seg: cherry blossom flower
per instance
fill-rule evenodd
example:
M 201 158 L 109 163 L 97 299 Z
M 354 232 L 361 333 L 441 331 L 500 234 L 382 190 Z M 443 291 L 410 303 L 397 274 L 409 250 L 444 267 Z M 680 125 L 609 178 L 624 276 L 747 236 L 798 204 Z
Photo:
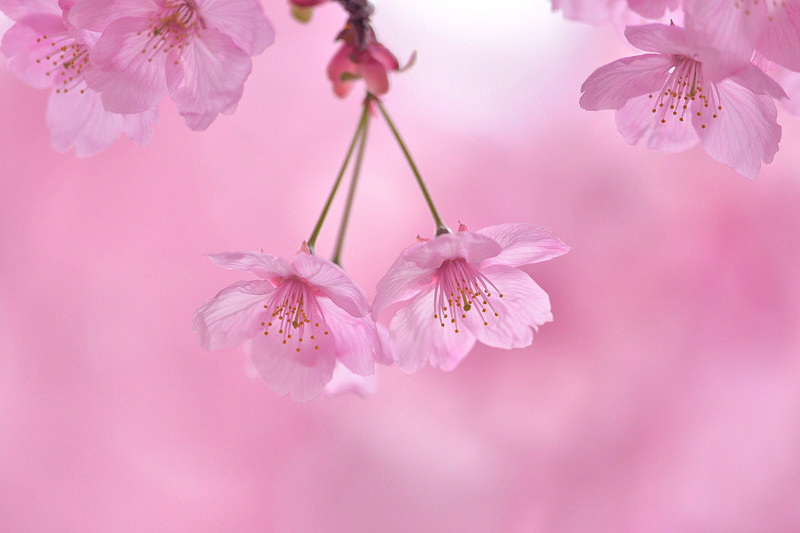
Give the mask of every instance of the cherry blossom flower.
M 762 162 L 770 163 L 778 149 L 782 129 L 776 122 L 777 112 L 773 99 L 785 97 L 785 93 L 777 83 L 750 62 L 737 64 L 707 45 L 700 34 L 685 31 L 682 27 L 656 24 L 627 28 L 626 35 L 631 44 L 645 51 L 654 53 L 620 59 L 595 70 L 583 84 L 580 105 L 586 110 L 616 109 L 617 126 L 626 141 L 633 145 L 644 137 L 649 148 L 671 152 L 684 150 L 699 142 L 713 159 L 729 166 L 747 178 L 755 178 Z
M 353 88 L 355 80 L 363 78 L 369 91 L 377 96 L 387 93 L 389 89 L 388 71 L 400 71 L 400 66 L 396 57 L 385 47 L 376 41 L 374 34 L 370 28 L 366 34 L 366 42 L 360 45 L 353 29 L 349 25 L 339 36 L 344 42 L 328 64 L 327 70 L 328 78 L 332 81 L 335 94 L 340 97 L 346 97 Z
M 88 70 L 86 76 L 90 86 L 101 92 L 105 109 L 121 113 L 136 113 L 154 107 L 168 91 L 188 126 L 196 130 L 206 129 L 219 113 L 232 114 L 243 92 L 243 85 L 252 68 L 251 56 L 261 53 L 273 40 L 273 31 L 258 0 L 80 0 L 71 10 L 70 19 L 77 27 L 103 32 L 90 56 L 95 67 Z
M 215 349 L 238 344 L 249 340 L 251 358 L 263 379 L 280 395 L 289 395 L 297 401 L 306 401 L 318 395 L 332 378 L 337 361 L 359 376 L 373 375 L 375 358 L 381 358 L 381 345 L 375 325 L 369 315 L 369 307 L 365 295 L 343 270 L 331 262 L 310 254 L 304 246 L 290 261 L 270 255 L 257 253 L 223 253 L 209 256 L 214 263 L 228 269 L 246 271 L 258 276 L 259 280 L 239 281 L 225 288 L 194 313 L 194 327 L 201 345 L 207 349 Z
M 147 144 L 152 136 L 152 127 L 157 118 L 157 109 L 149 109 L 141 113 L 125 115 L 106 111 L 102 106 L 100 94 L 88 88 L 84 76 L 90 65 L 90 52 L 98 36 L 91 32 L 81 31 L 65 22 L 57 0 L 39 1 L 23 4 L 3 0 L 0 5 L 19 17 L 15 25 L 4 34 L 0 51 L 9 58 L 8 67 L 13 74 L 34 87 L 51 89 L 46 116 L 54 149 L 63 153 L 74 146 L 77 157 L 86 156 L 106 149 L 124 132 L 140 145 Z M 62 1 L 67 13 L 70 3 Z
M 526 224 L 502 224 L 470 233 L 462 224 L 457 233 L 441 235 L 429 241 L 416 243 L 405 250 L 379 283 L 372 313 L 379 327 L 388 325 L 387 344 L 396 363 L 403 371 L 416 372 L 428 361 L 433 367 L 452 371 L 472 348 L 476 340 L 493 347 L 508 349 L 526 347 L 532 343 L 534 329 L 552 319 L 548 295 L 524 272 L 517 267 L 550 259 L 564 254 L 570 249 L 546 229 Z
M 791 70 L 800 71 L 800 0 L 685 0 L 685 9 L 692 22 L 692 30 L 703 34 L 708 44 L 719 50 L 725 50 L 731 57 L 749 62 L 755 50 L 768 59 Z

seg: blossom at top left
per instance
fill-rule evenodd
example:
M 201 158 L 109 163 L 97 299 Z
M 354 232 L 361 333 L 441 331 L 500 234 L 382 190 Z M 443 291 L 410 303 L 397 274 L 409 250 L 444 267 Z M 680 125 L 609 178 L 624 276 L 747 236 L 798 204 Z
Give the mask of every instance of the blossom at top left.
M 51 89 L 47 110 L 47 121 L 54 149 L 63 152 L 74 146 L 76 156 L 85 156 L 107 149 L 123 132 L 142 146 L 150 141 L 158 114 L 158 105 L 167 88 L 189 126 L 196 130 L 206 129 L 219 113 L 233 113 L 243 91 L 243 84 L 251 69 L 250 56 L 260 52 L 273 41 L 273 32 L 257 0 L 236 1 L 214 0 L 155 0 L 118 2 L 114 0 L 0 0 L 0 9 L 16 23 L 3 36 L 0 50 L 8 59 L 8 70 L 32 87 Z M 151 29 L 144 27 L 131 37 L 126 31 L 141 24 L 151 24 Z

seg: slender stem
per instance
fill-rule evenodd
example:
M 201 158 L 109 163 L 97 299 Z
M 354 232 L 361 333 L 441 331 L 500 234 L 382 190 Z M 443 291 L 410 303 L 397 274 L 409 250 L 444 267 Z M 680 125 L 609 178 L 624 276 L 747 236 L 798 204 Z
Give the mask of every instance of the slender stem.
M 358 126 L 348 149 L 346 156 L 322 211 L 314 228 L 307 242 L 307 244 L 312 254 L 314 253 L 314 247 L 318 236 L 336 193 L 341 182 L 355 147 L 356 143 L 363 134 L 365 130 L 366 124 L 369 114 L 368 106 L 365 105 L 359 120 Z
M 405 156 L 415 176 L 436 225 L 436 235 L 450 233 L 450 230 L 442 220 L 436 209 L 432 199 L 410 154 L 397 129 L 380 100 L 374 99 Z
M 364 122 L 353 170 L 352 178 L 338 234 L 332 261 L 341 267 L 341 254 L 345 235 L 349 220 L 359 176 L 366 143 L 368 130 L 369 114 L 367 114 L 367 118 Z M 365 108 L 369 106 L 370 94 L 365 102 Z

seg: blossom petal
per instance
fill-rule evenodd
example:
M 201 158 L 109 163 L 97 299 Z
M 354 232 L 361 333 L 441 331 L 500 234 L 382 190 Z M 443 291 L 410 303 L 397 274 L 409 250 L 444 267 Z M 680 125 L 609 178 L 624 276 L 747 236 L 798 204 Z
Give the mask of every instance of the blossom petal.
M 800 22 L 800 5 L 796 2 L 780 2 L 775 4 L 769 14 L 768 21 L 756 45 L 758 51 L 767 58 L 793 71 L 800 71 Z
M 686 27 L 689 38 L 698 48 L 707 47 L 726 53 L 720 58 L 724 64 L 716 68 L 721 73 L 717 75 L 711 73 L 707 60 L 704 60 L 704 72 L 707 79 L 721 79 L 734 65 L 749 62 L 754 50 L 755 44 L 764 27 L 766 20 L 765 1 L 761 5 L 727 0 L 684 0 L 684 6 L 687 22 Z
M 399 62 L 392 52 L 387 49 L 386 47 L 379 43 L 375 42 L 371 42 L 366 46 L 366 51 L 371 57 L 382 65 L 385 70 L 399 70 Z
M 377 377 L 375 374 L 368 376 L 363 376 L 352 373 L 343 365 L 337 363 L 334 370 L 332 379 L 325 385 L 324 390 L 326 396 L 336 396 L 350 392 L 362 397 L 368 397 L 374 395 L 377 390 Z
M 625 36 L 632 45 L 644 51 L 653 52 L 661 54 L 674 54 L 692 56 L 692 51 L 688 44 L 685 31 L 682 27 L 657 23 L 637 26 L 627 26 L 625 32 Z
M 274 30 L 265 16 L 261 4 L 258 0 L 196 0 L 200 14 L 207 27 L 217 29 L 223 34 L 229 36 L 237 46 L 249 55 L 257 55 L 274 42 Z
M 295 345 L 290 343 L 283 344 L 278 335 L 255 335 L 250 344 L 251 360 L 261 376 L 274 391 L 280 395 L 289 395 L 297 401 L 306 402 L 321 393 L 327 383 L 331 380 L 336 362 L 334 335 L 328 335 L 317 340 L 318 349 L 309 354 L 301 351 L 299 356 Z
M 339 307 L 354 317 L 360 318 L 366 316 L 369 311 L 369 304 L 363 292 L 353 280 L 339 267 L 331 262 L 310 254 L 298 253 L 292 258 L 292 264 L 299 275 L 330 299 Z
M 294 274 L 295 272 L 290 263 L 286 260 L 282 258 L 266 254 L 242 252 L 210 254 L 207 256 L 214 264 L 230 270 L 237 270 L 250 272 L 263 279 L 283 278 Z
M 411 298 L 427 287 L 431 285 L 436 268 L 422 269 L 414 262 L 409 260 L 408 255 L 424 244 L 416 243 L 403 251 L 395 262 L 377 284 L 376 294 L 372 306 L 372 317 L 377 320 L 384 309 L 394 304 Z
M 689 148 L 698 143 L 698 137 L 687 112 L 674 115 L 672 111 L 658 108 L 648 94 L 632 99 L 621 109 L 616 112 L 615 117 L 618 130 L 629 144 L 636 145 L 640 139 L 645 138 L 647 148 L 668 152 L 678 152 Z M 685 114 L 683 122 L 679 119 Z M 657 113 L 652 113 L 655 108 Z
M 370 317 L 359 318 L 354 317 L 340 308 L 327 298 L 319 298 L 318 302 L 323 311 L 328 329 L 336 340 L 336 358 L 352 372 L 359 375 L 366 376 L 374 374 L 375 360 L 380 357 L 381 343 L 374 323 Z
M 415 249 L 408 254 L 408 260 L 415 263 L 422 269 L 437 269 L 444 261 L 463 257 L 468 263 L 477 263 L 500 254 L 501 248 L 499 244 L 489 237 L 472 232 L 459 232 L 454 234 L 446 234 L 438 236 Z
M 533 339 L 533 331 L 543 324 L 552 320 L 549 297 L 527 274 L 518 269 L 502 265 L 495 265 L 482 270 L 482 274 L 494 284 L 503 296 L 498 298 L 493 294 L 487 307 L 487 311 L 481 315 L 475 307 L 464 313 L 463 322 L 479 341 L 489 346 L 509 349 L 529 346 Z
M 59 152 L 64 152 L 74 146 L 76 156 L 84 157 L 106 149 L 112 145 L 122 132 L 123 122 L 122 115 L 108 112 L 103 108 L 100 94 L 87 89 L 83 95 L 78 89 L 65 93 L 51 92 L 47 107 L 46 120 L 50 130 L 53 148 Z
M 674 66 L 674 61 L 666 54 L 645 54 L 638 56 L 628 57 L 613 62 L 597 69 L 588 77 L 581 87 L 582 95 L 580 99 L 580 106 L 587 110 L 619 109 L 625 105 L 627 101 L 634 97 L 658 91 L 667 79 L 669 69 Z
M 754 93 L 761 95 L 768 95 L 777 99 L 784 98 L 788 98 L 788 96 L 782 87 L 774 80 L 760 69 L 750 63 L 737 71 L 735 75 L 731 76 L 730 79 Z
M 540 262 L 562 255 L 568 252 L 570 248 L 557 238 L 553 237 L 550 229 L 523 223 L 507 223 L 488 227 L 481 229 L 476 232 L 492 239 L 500 245 L 502 249 L 500 254 L 484 261 L 482 265 L 487 266 L 493 264 L 502 264 L 510 266 L 518 266 Z
M 52 87 L 61 79 L 48 73 L 55 68 L 51 60 L 53 49 L 52 43 L 55 39 L 68 38 L 65 27 L 60 17 L 53 15 L 33 15 L 24 18 L 24 23 L 18 23 L 9 28 L 3 36 L 0 51 L 4 55 L 9 58 L 7 65 L 10 72 L 26 83 L 37 88 L 45 88 Z M 45 34 L 49 39 L 42 39 Z
M 389 81 L 386 68 L 379 62 L 373 59 L 369 56 L 365 56 L 360 65 L 360 71 L 369 91 L 376 95 L 382 95 L 387 93 L 389 89 Z
M 210 299 L 193 314 L 193 331 L 197 332 L 200 344 L 205 348 L 210 350 L 238 344 L 258 334 L 263 320 L 264 310 L 263 304 L 268 294 L 276 289 L 270 282 L 263 280 L 241 281 L 228 286 Z
M 561 10 L 565 19 L 582 21 L 593 25 L 597 25 L 608 21 L 615 0 L 552 0 L 552 10 Z
M 85 78 L 90 87 L 101 92 L 104 106 L 109 111 L 126 114 L 140 113 L 155 107 L 166 92 L 166 81 L 164 73 L 165 54 L 158 51 L 145 53 L 149 48 L 146 29 L 147 19 L 127 17 L 115 21 L 105 30 L 92 51 L 91 58 L 95 66 L 85 71 Z
M 679 0 L 627 0 L 627 4 L 633 11 L 646 18 L 653 19 L 659 19 L 664 16 L 667 9 L 672 10 L 677 9 L 680 3 Z
M 203 30 L 180 51 L 174 49 L 168 56 L 166 63 L 166 78 L 170 94 L 182 116 L 187 116 L 187 125 L 196 130 L 206 129 L 218 114 L 223 111 L 232 112 L 242 95 L 244 83 L 253 68 L 249 55 L 235 45 L 231 38 L 215 30 Z
M 45 14 L 60 15 L 61 11 L 56 3 L 52 0 L 0 0 L 0 11 L 12 19 L 18 21 L 25 17 L 30 15 Z
M 391 348 L 397 365 L 406 372 L 415 372 L 423 367 L 428 360 L 433 367 L 449 371 L 456 367 L 472 348 L 476 339 L 467 329 L 461 329 L 457 334 L 451 327 L 443 327 L 434 317 L 434 290 L 429 290 L 417 295 L 398 310 L 389 325 L 389 332 Z
M 136 114 L 130 114 L 122 115 L 123 119 L 123 131 L 136 143 L 141 146 L 147 145 L 153 137 L 153 125 L 158 122 L 158 109 L 157 107 L 150 110 Z
M 778 149 L 778 145 L 781 135 L 781 127 L 776 123 L 777 111 L 772 98 L 755 94 L 746 88 L 727 79 L 717 84 L 722 109 L 717 112 L 718 118 L 714 119 L 692 116 L 704 149 L 715 160 L 729 166 L 747 178 L 755 178 L 760 170 L 761 162 L 770 163 Z M 699 129 L 702 123 L 707 124 L 707 128 Z
M 124 17 L 146 17 L 159 11 L 160 5 L 154 0 L 79 0 L 71 5 L 66 17 L 69 23 L 79 28 L 95 31 L 103 31 L 113 22 Z
M 333 88 L 336 95 L 341 98 L 347 96 L 354 86 L 352 79 L 358 77 L 359 73 L 357 67 L 351 57 L 355 53 L 353 45 L 344 44 L 337 51 L 328 63 L 327 70 L 328 79 L 333 83 Z M 345 74 L 349 75 L 349 80 Z

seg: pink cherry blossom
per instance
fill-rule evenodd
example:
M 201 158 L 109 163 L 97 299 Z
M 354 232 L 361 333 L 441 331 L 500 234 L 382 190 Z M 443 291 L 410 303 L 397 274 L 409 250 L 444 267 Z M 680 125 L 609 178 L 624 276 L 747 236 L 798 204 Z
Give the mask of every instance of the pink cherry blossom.
M 708 46 L 699 34 L 691 33 L 677 26 L 651 24 L 627 29 L 626 36 L 633 46 L 652 53 L 617 60 L 596 70 L 583 84 L 580 105 L 586 110 L 616 109 L 617 126 L 626 141 L 633 145 L 645 138 L 648 148 L 673 152 L 686 149 L 700 142 L 712 158 L 731 167 L 745 177 L 755 178 L 762 162 L 770 163 L 778 149 L 782 129 L 776 122 L 777 112 L 773 99 L 786 96 L 778 84 L 752 63 L 736 63 Z
M 768 59 L 791 70 L 800 71 L 800 0 L 685 0 L 685 8 L 692 21 L 692 30 L 704 35 L 709 44 L 719 50 L 724 50 L 733 57 L 745 61 L 749 61 L 755 49 Z
M 297 401 L 306 401 L 318 395 L 332 378 L 337 361 L 359 376 L 373 375 L 375 359 L 381 357 L 381 345 L 374 322 L 368 315 L 368 303 L 362 291 L 340 267 L 301 249 L 290 261 L 270 255 L 257 253 L 224 253 L 209 256 L 213 262 L 227 269 L 248 271 L 261 279 L 237 282 L 225 288 L 194 313 L 194 327 L 201 345 L 207 349 L 216 349 L 249 341 L 251 358 L 263 379 L 280 395 L 289 395 Z
M 359 44 L 354 31 L 349 26 L 340 37 L 344 42 L 328 64 L 327 70 L 328 78 L 332 81 L 335 94 L 340 97 L 344 97 L 349 94 L 353 87 L 356 79 L 363 78 L 369 91 L 376 95 L 382 95 L 388 92 L 389 88 L 388 71 L 400 71 L 400 65 L 396 57 L 385 47 L 377 41 L 371 29 L 367 31 L 365 43 Z
M 517 267 L 550 259 L 564 254 L 570 249 L 547 229 L 525 224 L 503 224 L 472 232 L 462 226 L 458 233 L 441 235 L 429 241 L 416 243 L 405 250 L 379 283 L 372 313 L 379 327 L 388 325 L 387 343 L 397 366 L 408 372 L 416 372 L 428 362 L 433 366 L 443 370 L 452 370 L 472 348 L 476 340 L 493 347 L 504 348 L 520 348 L 532 344 L 533 330 L 552 319 L 548 295 L 524 272 Z
M 149 109 L 141 113 L 125 115 L 106 111 L 102 105 L 99 93 L 88 88 L 84 76 L 91 63 L 89 57 L 97 35 L 90 32 L 81 31 L 65 23 L 57 0 L 38 1 L 18 6 L 11 5 L 6 1 L 2 5 L 19 16 L 17 23 L 4 34 L 0 51 L 9 58 L 8 67 L 13 74 L 34 87 L 51 89 L 46 118 L 51 134 L 53 148 L 62 153 L 74 146 L 77 157 L 86 156 L 106 149 L 124 132 L 140 145 L 147 144 L 152 136 L 153 122 L 157 120 L 157 109 Z
M 258 0 L 81 0 L 71 9 L 70 20 L 79 27 L 103 33 L 90 55 L 94 66 L 85 73 L 90 86 L 101 92 L 105 109 L 122 113 L 136 113 L 154 107 L 168 91 L 188 126 L 196 130 L 206 129 L 219 113 L 232 114 L 243 92 L 243 85 L 252 68 L 251 56 L 261 53 L 273 40 L 273 31 Z

